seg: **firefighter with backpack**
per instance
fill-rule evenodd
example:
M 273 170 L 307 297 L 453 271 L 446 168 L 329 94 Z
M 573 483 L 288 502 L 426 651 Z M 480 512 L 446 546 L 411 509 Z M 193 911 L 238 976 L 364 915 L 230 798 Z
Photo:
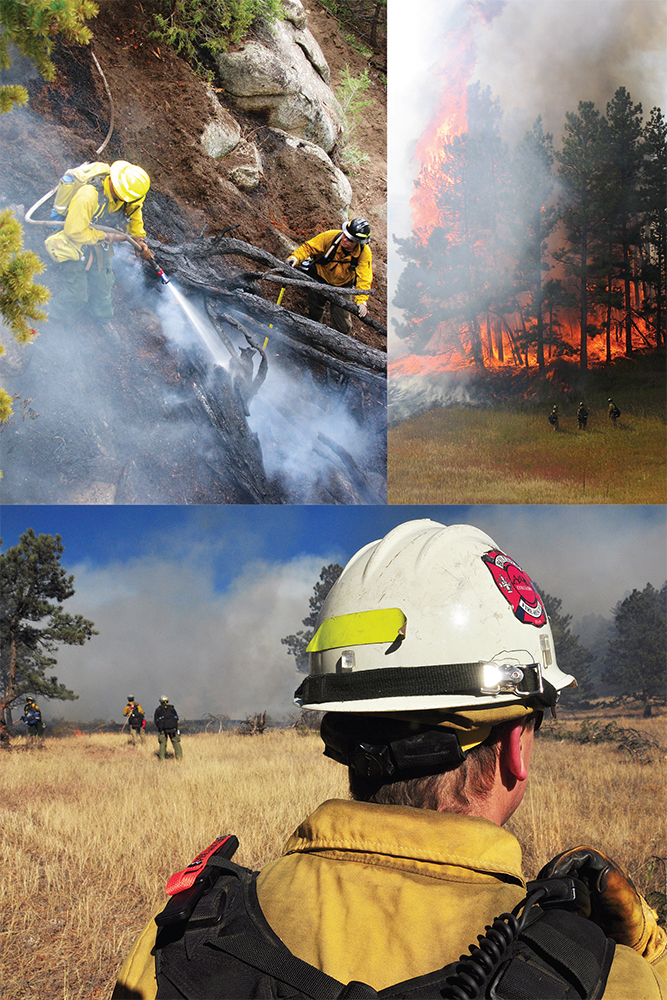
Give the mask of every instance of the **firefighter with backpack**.
M 146 240 L 142 210 L 151 180 L 143 168 L 119 159 L 110 165 L 102 162 L 86 163 L 66 171 L 58 186 L 51 213 L 52 220 L 62 221 L 63 226 L 44 241 L 49 256 L 59 265 L 59 284 L 50 309 L 50 319 L 59 322 L 69 320 L 87 305 L 92 316 L 106 333 L 114 335 L 111 292 L 115 280 L 111 265 L 114 243 L 124 241 L 126 232 L 138 245 L 141 257 L 147 260 L 152 258 Z
M 319 282 L 336 287 L 354 287 L 361 290 L 370 289 L 372 282 L 372 253 L 369 245 L 371 232 L 369 223 L 364 218 L 354 218 L 343 225 L 342 230 L 328 230 L 317 235 L 297 248 L 286 262 L 293 267 L 300 265 L 304 271 Z M 331 318 L 334 328 L 343 333 L 350 335 L 352 330 L 351 312 L 331 302 Z M 322 322 L 328 300 L 317 293 L 317 288 L 308 291 L 308 317 L 318 322 Z M 359 317 L 364 318 L 367 314 L 367 296 L 355 296 Z
M 170 704 L 167 696 L 163 695 L 160 699 L 160 702 L 154 713 L 154 722 L 158 732 L 158 740 L 159 744 L 158 759 L 162 761 L 166 760 L 167 737 L 171 740 L 176 760 L 182 760 L 182 750 L 180 736 L 180 732 L 178 728 L 178 715 L 174 706 Z
M 145 714 L 140 704 L 136 702 L 134 696 L 128 696 L 127 703 L 122 713 L 126 718 L 128 724 L 132 745 L 136 744 L 138 738 L 143 745 L 145 738 Z
M 280 856 L 257 874 L 230 861 L 236 838 L 220 837 L 168 882 L 169 902 L 143 932 L 121 970 L 114 998 L 365 997 L 443 998 L 657 1000 L 667 995 L 667 938 L 654 913 L 619 867 L 595 848 L 579 847 L 559 853 L 528 885 L 521 871 L 521 845 L 504 826 L 518 807 L 526 789 L 536 730 L 574 678 L 560 670 L 545 607 L 528 574 L 486 534 L 475 527 L 420 520 L 401 524 L 382 539 L 366 545 L 350 561 L 324 601 L 310 646 L 310 672 L 294 695 L 297 706 L 325 713 L 320 727 L 326 755 L 348 768 L 351 799 L 327 800 L 299 824 Z
M 34 739 L 43 736 L 46 728 L 43 722 L 41 711 L 33 698 L 29 697 L 24 706 L 24 712 L 20 720 L 27 725 L 29 734 Z

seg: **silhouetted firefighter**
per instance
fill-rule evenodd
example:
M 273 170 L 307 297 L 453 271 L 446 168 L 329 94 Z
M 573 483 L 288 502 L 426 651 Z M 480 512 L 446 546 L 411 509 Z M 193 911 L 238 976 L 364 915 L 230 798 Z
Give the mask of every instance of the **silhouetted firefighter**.
M 578 407 L 577 412 L 578 430 L 586 429 L 588 416 L 588 411 L 582 400 Z

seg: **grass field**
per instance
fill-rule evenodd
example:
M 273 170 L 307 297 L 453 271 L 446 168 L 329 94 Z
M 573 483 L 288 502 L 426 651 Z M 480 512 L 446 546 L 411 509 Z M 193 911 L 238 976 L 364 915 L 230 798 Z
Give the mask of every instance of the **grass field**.
M 667 502 L 667 454 L 664 356 L 650 355 L 582 375 L 570 372 L 561 391 L 543 381 L 531 387 L 541 395 L 541 402 L 505 399 L 487 407 L 454 406 L 435 408 L 397 424 L 388 431 L 388 499 L 390 504 L 658 504 Z M 623 413 L 615 429 L 607 418 L 607 396 L 616 399 Z M 580 399 L 584 399 L 590 412 L 586 431 L 577 430 L 576 410 Z M 559 432 L 554 432 L 546 419 L 554 403 L 560 407 Z M 486 384 L 489 392 L 494 384 L 491 378 Z
M 218 834 L 235 833 L 241 841 L 237 861 L 258 868 L 277 855 L 297 823 L 323 799 L 347 796 L 344 768 L 322 756 L 320 737 L 287 730 L 247 738 L 230 733 L 184 737 L 184 762 L 157 762 L 155 739 L 134 749 L 118 734 L 47 739 L 41 748 L 31 748 L 20 738 L 2 755 L 0 779 L 3 878 L 0 893 L 2 967 L 0 989 L 3 1000 L 90 1000 L 109 997 L 121 962 L 140 929 L 165 900 L 164 886 L 171 872 L 181 869 Z M 664 757 L 643 765 L 607 745 L 582 745 L 538 739 L 528 793 L 510 825 L 524 847 L 526 875 L 531 878 L 547 860 L 563 848 L 588 842 L 616 858 L 634 877 L 640 890 L 665 889 L 666 778 Z M 660 741 L 664 733 L 664 718 L 615 721 L 648 730 Z
M 503 406 L 492 410 L 457 406 L 431 410 L 388 430 L 388 499 L 390 504 L 659 504 L 667 501 L 667 479 L 665 423 L 661 417 L 624 412 L 616 429 L 602 420 L 590 422 L 587 431 L 578 432 L 573 406 L 569 419 L 561 419 L 559 432 L 550 430 L 543 408 L 538 412 L 512 410 Z

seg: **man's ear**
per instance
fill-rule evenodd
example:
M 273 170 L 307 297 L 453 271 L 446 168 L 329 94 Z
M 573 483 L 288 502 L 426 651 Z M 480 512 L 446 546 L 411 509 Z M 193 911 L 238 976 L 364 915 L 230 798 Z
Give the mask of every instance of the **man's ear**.
M 526 733 L 521 719 L 507 725 L 505 748 L 505 763 L 508 769 L 517 781 L 525 781 L 528 775 L 528 759 Z

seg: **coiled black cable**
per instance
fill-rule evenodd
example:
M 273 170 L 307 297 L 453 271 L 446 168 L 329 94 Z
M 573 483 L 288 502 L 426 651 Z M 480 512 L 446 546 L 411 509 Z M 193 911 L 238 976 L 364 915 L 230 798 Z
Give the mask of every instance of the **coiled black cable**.
M 485 928 L 486 934 L 477 936 L 478 945 L 469 945 L 470 955 L 460 957 L 454 976 L 447 979 L 447 984 L 440 994 L 443 1000 L 474 1000 L 483 995 L 482 990 L 491 975 L 501 963 L 512 945 L 525 926 L 533 906 L 547 895 L 547 889 L 540 888 L 520 902 L 511 913 L 503 913 L 493 921 L 492 925 Z M 518 914 L 522 907 L 524 911 L 519 919 Z

